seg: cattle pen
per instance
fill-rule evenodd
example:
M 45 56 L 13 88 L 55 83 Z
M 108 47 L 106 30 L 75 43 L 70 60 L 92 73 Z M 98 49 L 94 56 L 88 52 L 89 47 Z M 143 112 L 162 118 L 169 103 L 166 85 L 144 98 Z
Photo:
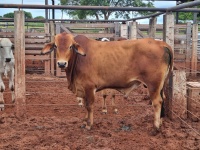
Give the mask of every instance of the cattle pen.
M 0 38 L 6 37 L 11 39 L 15 46 L 15 93 L 16 101 L 13 105 L 9 99 L 9 91 L 5 92 L 6 103 L 5 104 L 5 111 L 1 112 L 0 125 L 5 131 L 10 124 L 9 130 L 12 131 L 17 122 L 25 128 L 29 133 L 26 133 L 18 126 L 19 131 L 13 131 L 13 134 L 20 133 L 18 137 L 10 135 L 3 138 L 4 133 L 0 132 L 1 139 L 4 139 L 1 143 L 3 149 L 12 149 L 15 145 L 19 149 L 23 147 L 29 148 L 64 149 L 96 149 L 100 148 L 115 149 L 147 149 L 151 148 L 166 149 L 198 149 L 200 146 L 200 127 L 199 122 L 200 118 L 200 101 L 199 97 L 200 91 L 200 51 L 198 51 L 198 24 L 193 23 L 179 24 L 174 24 L 174 11 L 198 12 L 200 9 L 184 9 L 187 7 L 197 6 L 200 2 L 196 1 L 183 4 L 172 8 L 164 9 L 155 9 L 141 8 L 138 10 L 161 11 L 147 17 L 150 18 L 150 24 L 137 24 L 137 20 L 146 17 L 139 17 L 128 20 L 95 21 L 93 20 L 73 20 L 49 19 L 47 23 L 46 20 L 36 20 L 44 23 L 44 28 L 30 28 L 25 31 L 24 27 L 26 23 L 34 21 L 25 19 L 23 11 L 15 11 L 15 18 L 11 19 L 0 19 L 0 23 L 8 22 L 14 26 L 14 31 L 7 29 L 1 29 L 0 34 Z M 138 135 L 146 136 L 140 132 L 148 131 L 151 126 L 152 118 L 152 107 L 149 103 L 148 93 L 144 86 L 132 92 L 128 99 L 124 99 L 122 94 L 116 92 L 116 103 L 119 109 L 119 114 L 114 114 L 109 110 L 108 115 L 101 115 L 98 110 L 95 113 L 97 122 L 94 127 L 94 131 L 84 131 L 79 127 L 84 110 L 79 108 L 74 95 L 67 90 L 67 79 L 63 78 L 66 74 L 55 65 L 55 54 L 44 55 L 40 55 L 40 51 L 44 45 L 52 40 L 55 35 L 64 31 L 75 35 L 82 34 L 94 39 L 104 37 L 116 39 L 120 37 L 124 37 L 128 39 L 136 39 L 148 37 L 166 41 L 174 50 L 174 69 L 169 82 L 168 91 L 168 97 L 169 101 L 166 104 L 167 115 L 172 121 L 168 120 L 164 123 L 163 132 L 157 137 L 162 138 L 157 148 L 153 138 L 147 143 L 140 143 L 142 138 Z M 36 9 L 34 6 L 26 5 L 18 5 L 0 4 L 0 8 L 27 8 Z M 37 5 L 37 9 L 57 9 L 64 8 L 57 6 L 51 6 Z M 28 134 L 28 138 L 14 144 L 8 143 L 9 139 L 16 140 Z M 156 17 L 161 14 L 164 14 L 163 24 L 156 24 Z M 76 7 L 64 6 L 68 9 L 97 9 L 96 7 Z M 100 109 L 101 94 L 97 93 L 96 100 L 97 98 L 96 110 Z M 135 11 L 139 8 L 127 8 Z M 77 132 L 77 136 L 73 136 L 73 131 Z M 135 135 L 138 139 L 130 140 Z M 99 30 L 94 33 L 90 33 L 96 29 Z M 51 132 L 52 130 L 55 130 L 58 134 Z M 109 109 L 111 106 L 110 101 L 108 103 Z M 98 7 L 98 9 L 105 9 L 104 7 Z M 123 8 L 110 8 L 114 10 Z M 97 130 L 98 135 L 93 134 Z M 148 136 L 142 139 L 148 140 Z M 155 33 L 159 30 L 159 34 Z M 176 140 L 174 144 L 172 140 Z M 135 146 L 131 145 L 135 142 Z M 29 146 L 33 143 L 34 146 Z M 64 138 L 68 140 L 61 140 Z

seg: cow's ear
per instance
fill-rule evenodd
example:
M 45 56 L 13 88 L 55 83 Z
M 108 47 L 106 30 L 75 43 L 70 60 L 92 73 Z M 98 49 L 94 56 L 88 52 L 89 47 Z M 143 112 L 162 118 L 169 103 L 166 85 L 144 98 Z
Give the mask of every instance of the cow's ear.
M 42 55 L 47 54 L 51 52 L 55 49 L 55 43 L 53 42 L 46 44 L 41 51 L 41 54 L 44 54 Z
M 81 55 L 84 56 L 86 56 L 85 51 L 77 42 L 76 44 L 75 42 L 74 47 L 75 52 L 76 52 Z

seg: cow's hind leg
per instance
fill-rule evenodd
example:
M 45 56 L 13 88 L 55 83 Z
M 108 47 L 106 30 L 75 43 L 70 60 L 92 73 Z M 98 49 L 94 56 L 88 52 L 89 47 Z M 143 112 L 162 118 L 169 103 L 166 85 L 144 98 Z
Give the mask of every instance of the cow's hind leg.
M 148 86 L 149 90 L 150 97 L 152 101 L 152 103 L 154 110 L 154 128 L 151 134 L 154 135 L 155 135 L 159 132 L 161 124 L 161 109 L 163 100 L 162 99 L 161 94 L 161 90 L 160 86 L 158 86 L 156 87 L 154 83 L 154 86 Z
M 107 107 L 106 102 L 107 92 L 108 91 L 104 90 L 102 92 L 103 99 L 102 104 L 102 112 L 103 114 L 107 114 Z
M 76 99 L 78 102 L 78 106 L 83 107 L 83 98 L 79 97 L 76 97 Z
M 112 95 L 112 102 L 113 112 L 117 114 L 118 112 L 118 110 L 115 104 L 115 92 L 113 90 Z

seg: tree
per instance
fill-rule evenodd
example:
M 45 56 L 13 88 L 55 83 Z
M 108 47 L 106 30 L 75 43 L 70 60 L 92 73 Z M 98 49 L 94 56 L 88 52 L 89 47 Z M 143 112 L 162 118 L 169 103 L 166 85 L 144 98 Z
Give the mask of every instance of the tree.
M 6 18 L 14 18 L 14 13 L 10 12 L 11 13 L 4 14 L 3 17 Z
M 193 12 L 179 12 L 178 15 L 179 20 L 183 23 L 185 23 L 189 20 L 193 20 L 193 15 L 194 17 L 193 13 L 194 14 Z M 178 4 L 181 4 L 182 3 L 194 1 L 195 0 L 180 0 L 181 3 Z M 200 20 L 200 13 L 197 13 L 197 20 Z M 200 6 L 197 6 L 197 8 L 200 8 Z
M 141 0 L 60 0 L 60 5 L 74 5 L 93 6 L 101 6 L 120 7 L 131 7 L 129 6 L 136 7 L 153 7 L 153 0 L 149 0 L 145 2 L 144 2 Z M 80 19 L 85 19 L 88 17 L 94 17 L 98 20 L 101 18 L 105 18 L 103 19 L 108 20 L 110 16 L 114 16 L 115 18 L 119 18 L 130 19 L 130 15 L 132 15 L 131 17 L 139 15 L 146 15 L 152 13 L 147 11 L 143 12 L 139 12 L 121 11 L 117 11 L 99 10 L 63 10 L 71 16 L 73 17 L 76 16 Z
M 37 16 L 33 19 L 46 19 L 42 16 Z
M 29 12 L 24 11 L 25 17 L 25 19 L 32 19 L 33 18 L 31 13 Z M 14 18 L 14 13 L 12 12 L 9 13 L 5 14 L 2 16 L 5 18 Z

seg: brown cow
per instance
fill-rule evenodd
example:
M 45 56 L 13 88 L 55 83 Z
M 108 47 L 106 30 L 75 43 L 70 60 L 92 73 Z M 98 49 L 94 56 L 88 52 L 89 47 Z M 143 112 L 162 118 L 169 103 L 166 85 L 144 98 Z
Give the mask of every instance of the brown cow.
M 66 68 L 66 73 L 69 84 L 68 88 L 79 97 L 83 98 L 84 100 L 87 111 L 86 116 L 84 120 L 84 124 L 87 129 L 91 129 L 93 122 L 93 108 L 95 93 L 104 89 L 109 88 L 125 92 L 129 91 L 132 87 L 137 85 L 141 82 L 147 86 L 154 110 L 154 123 L 155 131 L 159 131 L 161 123 L 161 117 L 163 117 L 163 113 L 161 112 L 161 108 L 164 94 L 163 90 L 165 82 L 168 77 L 173 65 L 173 55 L 171 47 L 166 43 L 162 41 L 158 41 L 148 38 L 149 39 L 130 40 L 106 42 L 103 42 L 90 39 L 82 35 L 77 36 L 74 38 L 72 34 L 60 33 L 55 36 L 55 41 L 53 41 L 44 46 L 42 50 L 42 54 L 48 53 L 56 49 L 57 65 L 62 68 Z M 79 41 L 85 41 L 83 45 L 79 45 Z

